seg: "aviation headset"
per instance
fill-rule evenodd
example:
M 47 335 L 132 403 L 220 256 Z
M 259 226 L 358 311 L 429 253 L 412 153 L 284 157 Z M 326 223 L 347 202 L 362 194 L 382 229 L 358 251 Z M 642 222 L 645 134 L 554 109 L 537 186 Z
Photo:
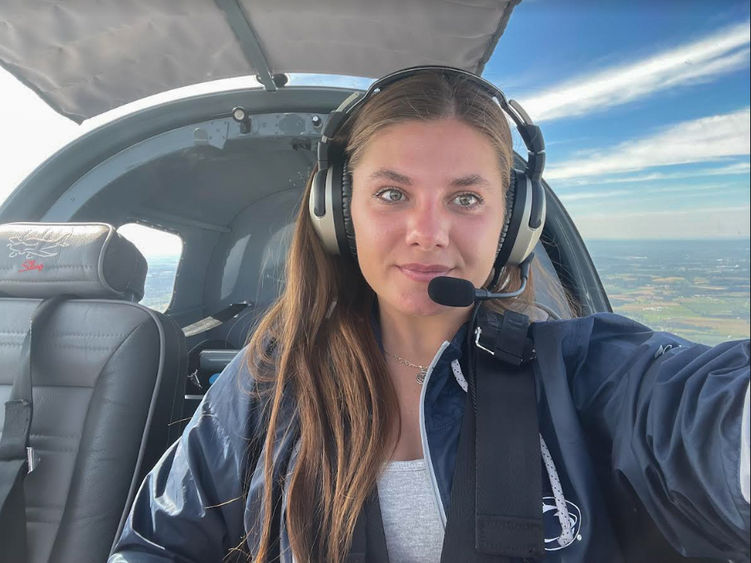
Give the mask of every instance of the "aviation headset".
M 356 93 L 347 98 L 329 117 L 318 146 L 317 157 L 318 169 L 314 178 L 309 200 L 309 211 L 313 226 L 329 253 L 356 258 L 356 247 L 350 211 L 352 180 L 344 150 L 332 142 L 341 128 L 367 101 L 389 85 L 420 72 L 430 71 L 467 80 L 489 95 L 514 122 L 528 150 L 528 156 L 525 171 L 511 169 L 510 182 L 506 195 L 507 205 L 504 224 L 494 265 L 494 276 L 488 287 L 496 286 L 503 265 L 519 265 L 530 255 L 542 232 L 546 211 L 545 196 L 541 181 L 545 160 L 544 140 L 540 128 L 534 124 L 520 105 L 513 100 L 507 100 L 502 91 L 489 82 L 470 72 L 457 68 L 427 65 L 408 68 L 389 74 L 373 83 L 365 93 Z

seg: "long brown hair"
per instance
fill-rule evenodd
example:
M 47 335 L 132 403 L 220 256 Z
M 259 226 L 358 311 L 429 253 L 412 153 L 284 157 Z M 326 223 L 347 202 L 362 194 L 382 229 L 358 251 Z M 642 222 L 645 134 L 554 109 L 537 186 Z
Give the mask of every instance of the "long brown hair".
M 253 558 L 261 562 L 269 558 L 275 526 L 272 493 L 275 436 L 285 422 L 280 415 L 284 399 L 290 396 L 295 405 L 298 446 L 296 462 L 288 482 L 286 522 L 293 554 L 298 561 L 343 561 L 349 549 L 355 522 L 368 494 L 373 490 L 384 463 L 390 458 L 394 445 L 389 438 L 393 420 L 399 416 L 398 403 L 371 322 L 375 296 L 352 258 L 328 255 L 312 226 L 306 203 L 312 186 L 309 180 L 297 218 L 286 267 L 286 285 L 280 297 L 260 323 L 251 340 L 247 358 L 252 374 L 270 389 L 264 400 L 270 415 L 265 440 L 264 472 L 266 480 L 259 549 Z M 341 141 L 353 169 L 374 133 L 387 125 L 412 120 L 430 120 L 452 117 L 464 121 L 485 135 L 497 151 L 504 180 L 508 186 L 512 155 L 511 137 L 506 119 L 497 104 L 486 94 L 464 79 L 433 72 L 421 72 L 388 86 L 365 103 L 345 126 Z M 505 267 L 499 282 L 509 290 L 519 287 L 518 267 Z M 532 285 L 515 303 L 531 302 Z

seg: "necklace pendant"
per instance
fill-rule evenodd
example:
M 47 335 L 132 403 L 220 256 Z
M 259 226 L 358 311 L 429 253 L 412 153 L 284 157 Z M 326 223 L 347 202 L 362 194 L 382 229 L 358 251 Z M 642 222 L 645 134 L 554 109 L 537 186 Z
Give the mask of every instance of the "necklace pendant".
M 418 372 L 416 376 L 416 380 L 421 386 L 424 382 L 425 378 L 427 374 L 427 368 L 421 368 Z

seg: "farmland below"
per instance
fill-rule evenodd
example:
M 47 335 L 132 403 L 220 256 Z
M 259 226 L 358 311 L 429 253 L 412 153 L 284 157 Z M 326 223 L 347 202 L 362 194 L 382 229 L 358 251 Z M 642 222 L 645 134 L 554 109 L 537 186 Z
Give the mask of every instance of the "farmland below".
M 614 310 L 658 330 L 666 330 L 692 340 L 709 344 L 715 344 L 723 341 L 749 337 L 749 288 L 750 273 L 748 240 L 635 240 L 627 241 L 602 240 L 586 242 Z

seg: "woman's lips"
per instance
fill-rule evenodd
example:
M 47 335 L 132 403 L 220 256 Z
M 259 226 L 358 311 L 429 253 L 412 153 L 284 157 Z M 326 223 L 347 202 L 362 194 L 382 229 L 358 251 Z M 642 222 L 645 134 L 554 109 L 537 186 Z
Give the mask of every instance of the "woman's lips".
M 396 267 L 407 277 L 415 281 L 428 282 L 436 277 L 448 275 L 452 268 L 447 266 L 439 265 L 411 264 L 403 264 Z

